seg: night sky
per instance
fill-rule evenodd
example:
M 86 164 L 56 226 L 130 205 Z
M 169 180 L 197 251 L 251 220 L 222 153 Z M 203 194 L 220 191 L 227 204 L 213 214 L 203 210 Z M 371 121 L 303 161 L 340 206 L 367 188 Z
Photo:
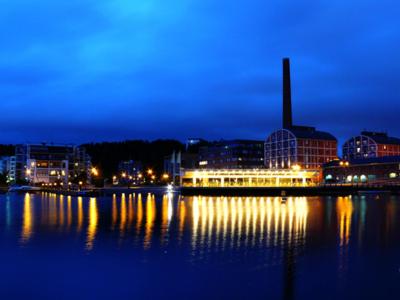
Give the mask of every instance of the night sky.
M 0 143 L 39 142 L 70 142 L 77 143 L 107 140 L 173 138 L 184 140 L 188 137 L 202 137 L 207 139 L 234 138 L 265 139 L 268 134 L 281 126 L 281 58 L 291 57 L 292 71 L 294 123 L 301 125 L 313 125 L 338 137 L 340 141 L 365 129 L 387 131 L 394 136 L 400 136 L 399 119 L 400 101 L 400 5 L 397 1 L 317 0 L 245 0 L 145 0 L 71 0 L 65 1 L 43 0 L 0 0 Z

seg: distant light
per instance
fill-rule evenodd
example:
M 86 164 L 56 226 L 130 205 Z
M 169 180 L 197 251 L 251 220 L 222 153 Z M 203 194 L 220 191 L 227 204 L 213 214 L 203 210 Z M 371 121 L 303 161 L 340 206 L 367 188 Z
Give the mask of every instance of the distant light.
M 172 192 L 173 191 L 173 187 L 172 184 L 168 184 L 167 188 L 168 192 Z
M 298 171 L 302 169 L 301 168 L 300 165 L 293 165 L 292 168 L 294 171 Z
M 94 166 L 91 170 L 92 175 L 97 176 L 99 175 L 99 172 L 97 168 L 95 167 Z

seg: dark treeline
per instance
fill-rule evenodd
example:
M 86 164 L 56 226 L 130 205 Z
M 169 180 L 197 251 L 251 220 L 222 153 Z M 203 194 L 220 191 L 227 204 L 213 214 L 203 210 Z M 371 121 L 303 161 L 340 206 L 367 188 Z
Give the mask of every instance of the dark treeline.
M 174 151 L 182 151 L 186 148 L 181 142 L 174 140 L 157 140 L 153 141 L 137 140 L 128 140 L 130 141 L 116 142 L 108 142 L 84 144 L 82 146 L 86 148 L 87 152 L 91 157 L 93 165 L 99 168 L 104 178 L 111 178 L 118 170 L 118 165 L 120 161 L 133 160 L 142 162 L 144 168 L 153 168 L 159 175 L 163 170 L 164 157 L 171 154 Z
M 15 147 L 14 145 L 10 145 L 0 144 L 0 156 L 11 156 L 15 155 Z

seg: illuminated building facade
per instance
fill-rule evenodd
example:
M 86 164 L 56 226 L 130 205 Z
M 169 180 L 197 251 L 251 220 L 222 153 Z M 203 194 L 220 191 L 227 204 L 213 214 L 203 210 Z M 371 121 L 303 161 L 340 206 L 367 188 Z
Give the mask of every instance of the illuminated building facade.
M 400 139 L 396 138 L 390 137 L 385 133 L 364 131 L 359 135 L 351 138 L 344 143 L 343 148 L 343 158 L 350 161 L 354 159 L 368 158 L 372 158 L 388 156 L 400 156 Z
M 199 167 L 203 169 L 239 169 L 258 168 L 263 167 L 263 141 L 247 140 L 232 140 L 230 141 L 222 141 L 211 144 L 205 147 L 201 147 L 199 153 Z
M 327 183 L 342 183 L 353 184 L 393 183 L 400 184 L 400 156 L 383 156 L 385 157 L 362 158 L 349 161 L 341 161 L 337 160 L 329 163 L 324 166 L 323 173 L 324 181 Z
M 267 137 L 264 148 L 264 159 L 265 167 L 269 169 L 287 169 L 296 166 L 307 169 L 321 169 L 322 165 L 337 158 L 337 141 L 335 137 L 327 132 L 319 131 L 313 127 L 293 125 L 292 118 L 291 87 L 289 58 L 283 59 L 283 128 L 274 132 Z
M 313 127 L 307 127 L 293 126 L 287 129 L 282 129 L 272 133 L 267 139 L 265 143 L 265 166 L 270 169 L 284 169 L 291 168 L 296 165 L 306 169 L 319 169 L 326 163 L 337 158 L 337 141 L 331 134 L 315 130 Z
M 0 157 L 0 174 L 8 176 L 7 177 L 7 182 L 14 182 L 15 180 L 16 164 L 16 160 L 15 156 L 2 156 L 4 157 Z
M 319 172 L 310 170 L 278 170 L 256 169 L 226 169 L 222 170 L 215 169 L 211 170 L 184 170 L 182 177 L 182 186 L 189 187 L 267 187 L 314 186 L 318 181 Z
M 77 176 L 85 178 L 87 182 L 90 182 L 90 172 L 91 166 L 90 159 L 84 148 L 75 146 L 48 144 L 25 144 L 16 146 L 16 179 L 27 181 L 32 184 L 49 184 L 58 183 L 66 185 Z

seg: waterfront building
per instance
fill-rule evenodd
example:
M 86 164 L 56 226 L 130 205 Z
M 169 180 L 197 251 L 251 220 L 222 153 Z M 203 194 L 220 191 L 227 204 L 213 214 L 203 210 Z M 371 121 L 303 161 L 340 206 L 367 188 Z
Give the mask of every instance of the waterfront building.
M 331 162 L 325 165 L 323 169 L 323 178 L 326 183 L 336 183 L 359 184 L 363 184 L 368 183 L 372 184 L 385 183 L 391 183 L 400 184 L 400 156 L 383 156 L 381 157 L 377 157 L 353 159 L 349 161 L 337 160 Z
M 328 133 L 316 130 L 315 128 L 311 127 L 292 126 L 291 128 L 281 129 L 274 132 L 268 137 L 265 143 L 265 166 L 269 169 L 284 169 L 291 168 L 298 165 L 302 168 L 309 169 L 319 169 L 326 163 L 337 158 L 337 139 Z
M 2 156 L 4 157 L 0 157 L 0 174 L 7 175 L 7 181 L 10 182 L 11 182 L 15 181 L 16 165 L 16 160 L 15 156 Z
M 15 180 L 27 181 L 32 184 L 58 184 L 66 186 L 70 182 L 78 178 L 84 183 L 89 183 L 91 178 L 91 167 L 90 158 L 86 153 L 85 149 L 81 147 L 70 145 L 43 144 L 29 144 L 17 145 L 15 151 L 16 162 L 15 173 Z
M 349 160 L 367 158 L 372 158 L 388 156 L 400 156 L 400 138 L 389 137 L 386 133 L 377 132 L 363 131 L 360 135 L 352 137 L 344 143 L 343 148 L 343 160 Z
M 182 176 L 182 186 L 189 187 L 274 187 L 313 186 L 317 184 L 319 180 L 319 172 L 315 170 L 287 170 L 283 169 L 279 170 L 257 169 L 225 169 L 201 170 L 184 170 Z
M 174 151 L 171 155 L 164 157 L 164 174 L 167 174 L 171 181 L 176 184 L 180 182 L 181 170 L 184 169 L 193 169 L 198 167 L 198 163 L 199 157 L 197 153 L 183 153 Z
M 209 146 L 201 147 L 199 151 L 199 168 L 206 169 L 238 169 L 259 168 L 263 167 L 264 163 L 263 148 L 264 146 L 262 141 L 252 140 L 233 140 L 225 141 L 223 140 L 218 142 L 212 143 Z
M 324 164 L 337 158 L 337 139 L 329 133 L 317 130 L 315 127 L 293 125 L 292 118 L 291 86 L 290 75 L 290 68 L 289 59 L 283 59 L 283 128 L 273 132 L 267 137 L 264 147 L 264 163 L 266 168 L 271 169 L 286 169 L 293 168 L 294 166 L 307 169 L 321 169 Z

